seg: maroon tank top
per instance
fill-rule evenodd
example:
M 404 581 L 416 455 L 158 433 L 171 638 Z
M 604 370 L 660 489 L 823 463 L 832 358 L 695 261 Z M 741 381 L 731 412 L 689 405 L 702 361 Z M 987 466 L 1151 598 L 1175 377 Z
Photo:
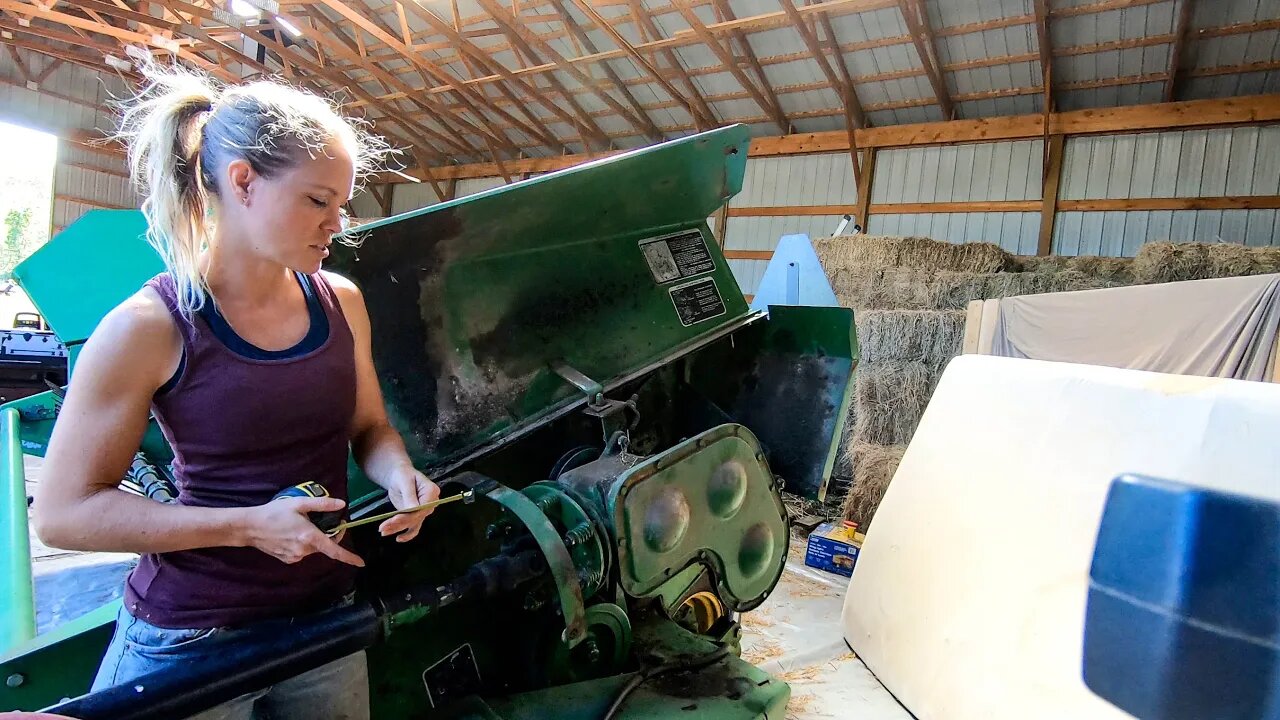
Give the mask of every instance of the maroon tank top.
M 174 469 L 179 504 L 204 507 L 238 507 L 265 504 L 281 489 L 308 480 L 322 483 L 333 496 L 346 500 L 349 432 L 355 406 L 356 377 L 353 338 L 333 289 L 321 274 L 297 276 L 308 302 L 310 327 L 306 337 L 291 349 L 267 352 L 240 338 L 209 301 L 189 324 L 178 312 L 174 279 L 165 272 L 147 282 L 166 303 L 182 336 L 183 354 L 179 370 L 155 395 L 151 410 L 175 454 Z M 317 553 L 289 565 L 253 547 L 217 547 L 144 555 L 127 579 L 124 598 L 129 613 L 154 625 L 171 628 L 201 628 L 234 626 L 267 618 L 305 613 L 333 604 L 352 589 L 356 569 Z

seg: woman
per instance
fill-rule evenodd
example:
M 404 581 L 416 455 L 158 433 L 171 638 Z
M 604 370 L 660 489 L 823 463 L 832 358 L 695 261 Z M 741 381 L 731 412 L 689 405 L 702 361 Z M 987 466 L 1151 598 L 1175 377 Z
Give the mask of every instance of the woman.
M 69 550 L 138 552 L 142 559 L 127 579 L 117 629 L 94 684 L 95 689 L 123 683 L 148 672 L 194 663 L 268 624 L 331 608 L 349 599 L 360 558 L 311 524 L 307 512 L 341 510 L 346 501 L 348 451 L 400 509 L 438 498 L 439 488 L 413 467 L 400 437 L 388 422 L 372 362 L 369 319 L 358 289 L 349 281 L 320 269 L 333 237 L 343 229 L 342 206 L 380 148 L 322 99 L 281 84 L 262 82 L 220 90 L 196 74 L 149 69 L 149 87 L 125 109 L 122 135 L 128 142 L 132 176 L 140 188 L 152 240 L 167 269 L 106 316 L 84 347 L 49 447 L 33 509 L 36 530 L 44 543 Z M 367 674 L 363 652 L 218 708 L 207 717 L 367 718 Z M 118 490 L 152 412 L 174 450 L 179 502 L 164 505 Z M 387 519 L 379 531 L 402 542 L 415 538 L 427 511 Z M 331 498 L 272 498 L 278 491 L 306 480 L 324 484 Z

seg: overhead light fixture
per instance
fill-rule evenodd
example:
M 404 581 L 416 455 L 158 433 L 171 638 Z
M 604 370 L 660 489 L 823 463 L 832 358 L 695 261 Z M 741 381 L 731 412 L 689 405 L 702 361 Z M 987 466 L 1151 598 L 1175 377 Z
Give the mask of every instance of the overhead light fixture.
M 230 0 L 230 9 L 236 15 L 248 18 L 255 18 L 260 16 L 260 10 L 256 7 L 245 0 Z
M 301 30 L 296 27 L 284 19 L 278 16 L 274 16 L 274 19 L 278 25 L 294 37 L 300 37 L 302 34 Z

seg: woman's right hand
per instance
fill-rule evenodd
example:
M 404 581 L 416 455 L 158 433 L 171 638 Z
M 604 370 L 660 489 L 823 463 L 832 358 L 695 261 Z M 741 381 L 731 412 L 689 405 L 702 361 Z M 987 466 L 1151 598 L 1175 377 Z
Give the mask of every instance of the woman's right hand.
M 319 552 L 333 559 L 358 567 L 364 567 L 365 563 L 361 558 L 340 546 L 334 539 L 327 536 L 311 522 L 307 513 L 339 511 L 345 507 L 345 502 L 336 498 L 316 498 L 282 497 L 263 505 L 247 509 L 247 534 L 248 544 L 286 563 L 293 564 L 313 553 Z

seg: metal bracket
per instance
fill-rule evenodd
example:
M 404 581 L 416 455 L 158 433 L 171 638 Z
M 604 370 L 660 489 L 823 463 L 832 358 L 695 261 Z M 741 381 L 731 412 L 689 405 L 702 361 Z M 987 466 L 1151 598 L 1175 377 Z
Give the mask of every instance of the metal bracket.
M 558 531 L 539 507 L 527 496 L 479 473 L 467 472 L 443 482 L 460 484 L 498 503 L 517 517 L 529 530 L 544 555 L 556 586 L 566 628 L 561 638 L 573 648 L 586 639 L 585 605 L 576 567 Z
M 625 411 L 629 409 L 636 413 L 635 401 L 624 402 L 611 399 L 604 396 L 601 384 L 563 362 L 559 361 L 552 364 L 552 369 L 563 379 L 583 392 L 587 397 L 587 406 L 583 412 L 587 415 L 601 420 L 604 441 L 607 446 L 615 434 L 629 429 Z

